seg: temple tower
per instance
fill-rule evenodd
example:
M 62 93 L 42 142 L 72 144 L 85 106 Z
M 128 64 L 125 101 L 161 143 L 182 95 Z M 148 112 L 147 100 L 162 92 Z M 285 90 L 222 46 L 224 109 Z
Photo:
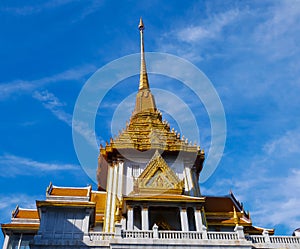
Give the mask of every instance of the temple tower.
M 189 203 L 193 198 L 202 199 L 198 182 L 204 159 L 204 151 L 197 146 L 190 143 L 172 129 L 166 121 L 162 121 L 162 113 L 156 108 L 155 99 L 151 92 L 147 73 L 144 49 L 144 25 L 141 18 L 139 24 L 141 57 L 139 86 L 136 96 L 135 108 L 125 129 L 115 139 L 111 139 L 109 144 L 100 148 L 97 173 L 98 183 L 98 189 L 107 191 L 105 218 L 103 228 L 105 232 L 114 232 L 115 222 L 123 221 L 123 226 L 132 229 L 148 229 L 155 223 L 162 223 L 161 228 L 167 229 L 184 230 L 188 229 L 186 224 L 188 207 L 194 218 L 194 210 L 201 210 L 201 200 L 196 206 Z M 157 216 L 158 210 L 166 210 L 162 218 Z M 171 223 L 170 217 L 175 215 L 178 219 L 177 223 Z M 170 199 L 174 200 L 170 208 Z

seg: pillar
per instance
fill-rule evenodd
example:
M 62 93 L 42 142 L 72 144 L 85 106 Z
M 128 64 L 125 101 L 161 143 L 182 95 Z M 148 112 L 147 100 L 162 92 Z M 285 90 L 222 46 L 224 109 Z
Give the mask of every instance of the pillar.
M 114 221 L 115 221 L 116 203 L 116 199 L 118 183 L 118 164 L 114 162 L 113 175 L 112 193 L 111 194 L 111 208 L 110 213 L 109 232 L 113 232 L 115 227 Z
M 148 207 L 146 206 L 142 206 L 141 213 L 142 211 L 141 215 L 142 221 L 142 230 L 149 230 L 149 224 L 148 211 Z
M 270 241 L 269 232 L 267 230 L 263 230 L 263 233 L 262 234 L 264 238 L 265 242 L 266 243 L 270 243 Z
M 5 237 L 3 245 L 3 249 L 7 249 L 9 240 L 9 235 L 7 234 L 5 234 Z
M 115 226 L 115 237 L 121 237 L 122 233 L 122 224 L 120 223 L 116 223 Z
M 237 234 L 239 240 L 244 239 L 245 239 L 244 231 L 243 230 L 243 226 L 236 225 L 234 229 L 234 230 Z
M 106 186 L 107 192 L 107 197 L 106 204 L 105 215 L 104 228 L 104 232 L 109 232 L 110 215 L 111 205 L 111 195 L 112 191 L 113 177 L 113 166 L 109 165 L 108 167 L 107 188 Z
M 180 213 L 181 223 L 181 227 L 182 231 L 186 231 L 190 230 L 188 228 L 188 223 L 187 212 L 186 208 L 180 208 Z
M 153 232 L 153 238 L 155 239 L 159 238 L 158 227 L 155 223 L 152 228 Z
M 126 230 L 126 220 L 123 216 L 121 219 L 121 222 L 120 222 L 122 226 L 122 229 L 125 230 Z
M 133 230 L 133 207 L 129 206 L 128 205 L 127 212 L 127 230 Z
M 119 169 L 118 172 L 118 184 L 117 195 L 119 200 L 123 199 L 122 198 L 123 182 L 123 171 L 124 163 L 123 161 L 119 161 L 118 164 Z
M 194 215 L 195 217 L 196 231 L 202 231 L 203 225 L 201 210 L 196 208 L 193 210 L 195 211 Z

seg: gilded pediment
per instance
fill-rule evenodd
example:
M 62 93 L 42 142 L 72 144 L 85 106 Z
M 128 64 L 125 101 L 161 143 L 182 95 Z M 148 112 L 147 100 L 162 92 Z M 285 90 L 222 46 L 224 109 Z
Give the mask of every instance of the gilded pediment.
M 147 165 L 145 169 L 141 174 L 135 181 L 134 194 L 140 193 L 147 194 L 159 194 L 168 193 L 181 194 L 183 191 L 183 181 L 180 180 L 171 168 L 167 165 L 166 161 L 162 157 L 157 150 L 154 155 Z

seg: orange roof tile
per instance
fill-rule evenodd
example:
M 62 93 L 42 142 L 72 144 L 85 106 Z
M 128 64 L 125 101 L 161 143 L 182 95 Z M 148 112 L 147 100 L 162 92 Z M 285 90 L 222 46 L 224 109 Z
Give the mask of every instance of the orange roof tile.
M 17 207 L 15 211 L 12 214 L 12 218 L 16 218 L 29 219 L 39 219 L 38 211 L 35 209 L 22 209 Z
M 53 196 L 81 196 L 85 197 L 89 195 L 89 189 L 85 188 L 71 188 L 57 187 L 53 187 L 50 193 L 49 194 Z

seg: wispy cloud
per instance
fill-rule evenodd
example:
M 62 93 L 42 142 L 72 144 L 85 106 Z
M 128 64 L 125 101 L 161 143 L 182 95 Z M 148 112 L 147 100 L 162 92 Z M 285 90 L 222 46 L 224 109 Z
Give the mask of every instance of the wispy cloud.
M 237 9 L 233 9 L 226 12 L 215 15 L 204 21 L 205 22 L 201 25 L 195 25 L 182 28 L 178 30 L 176 35 L 179 40 L 182 41 L 190 43 L 196 43 L 202 40 L 213 39 L 218 38 L 221 34 L 224 27 L 225 27 L 234 21 L 239 14 L 239 12 Z
M 10 194 L 12 193 L 7 193 L 4 195 L 0 195 L 0 221 L 1 223 L 5 223 L 10 222 L 11 216 L 12 211 L 16 208 L 17 205 L 22 208 L 24 208 L 35 209 L 36 207 L 35 200 L 41 200 L 45 198 L 44 196 L 40 195 L 28 195 L 21 193 L 16 193 Z
M 72 3 L 74 3 L 74 0 L 50 0 L 52 1 L 48 1 L 41 4 L 31 5 L 25 5 L 18 7 L 9 7 L 1 8 L 1 11 L 4 12 L 8 12 L 13 13 L 19 15 L 27 15 L 36 14 L 41 12 L 45 10 L 50 10 L 56 8 Z
M 241 15 L 241 11 L 238 9 L 230 9 L 230 10 L 213 15 L 210 15 L 207 19 L 203 20 L 199 19 L 199 17 L 194 16 L 194 23 L 201 23 L 197 25 L 192 25 L 188 24 L 184 25 L 181 24 L 179 28 L 166 33 L 160 38 L 158 42 L 160 51 L 169 52 L 175 53 L 183 57 L 193 61 L 200 61 L 204 59 L 202 54 L 205 47 L 203 44 L 209 41 L 221 40 L 224 34 L 224 29 L 229 26 Z
M 60 101 L 55 95 L 46 90 L 41 92 L 36 91 L 34 92 L 33 97 L 41 102 L 45 108 L 49 110 L 60 120 L 66 123 L 67 125 L 72 126 L 72 116 L 61 109 L 61 108 L 66 105 Z
M 3 177 L 16 177 L 22 175 L 27 175 L 38 174 L 47 172 L 52 171 L 77 170 L 81 168 L 79 165 L 68 164 L 56 163 L 42 162 L 36 161 L 32 159 L 18 156 L 10 154 L 5 154 L 0 156 L 0 163 L 5 170 L 0 171 L 0 176 Z
M 52 1 L 47 1 L 43 3 L 39 4 L 26 5 L 14 7 L 15 6 L 11 7 L 9 6 L 0 8 L 0 12 L 4 12 L 9 13 L 16 15 L 23 16 L 27 16 L 32 15 L 39 14 L 46 11 L 52 11 L 59 8 L 70 5 L 81 4 L 79 0 L 50 0 Z M 91 14 L 95 12 L 104 4 L 104 0 L 88 0 L 84 1 L 84 4 L 81 10 L 81 15 L 77 16 L 75 20 L 72 21 L 75 22 L 83 19 Z
M 86 5 L 85 8 L 83 8 L 82 12 L 79 18 L 80 19 L 78 20 L 83 19 L 87 16 L 97 11 L 104 3 L 104 1 L 102 0 L 94 0 L 90 1 L 90 4 Z
M 286 133 L 279 137 L 272 140 L 265 144 L 263 148 L 266 153 L 266 154 L 270 156 L 274 154 L 278 154 L 282 157 L 290 156 L 293 153 L 299 153 L 300 149 L 300 130 L 296 129 L 298 130 L 291 130 L 286 132 Z
M 91 145 L 95 145 L 95 132 L 90 129 L 87 124 L 81 121 L 73 122 L 72 124 L 72 115 L 64 111 L 63 108 L 66 104 L 62 102 L 52 93 L 46 90 L 40 92 L 36 91 L 33 93 L 33 97 L 42 103 L 43 106 L 50 111 L 51 111 L 54 116 L 65 123 L 69 126 L 72 127 L 88 141 Z
M 299 54 L 299 40 L 295 39 L 300 31 L 299 23 L 300 19 L 300 1 L 287 2 L 289 1 L 277 1 L 276 4 L 271 5 L 264 14 L 268 18 L 260 25 L 259 25 L 254 34 L 254 38 L 261 47 L 262 49 L 262 53 L 268 53 L 270 60 L 281 59 L 290 56 L 294 55 Z
M 45 85 L 57 82 L 64 81 L 80 80 L 85 76 L 95 71 L 96 67 L 92 65 L 87 65 L 82 67 L 70 69 L 54 75 L 30 81 L 24 80 L 16 80 L 11 82 L 5 83 L 6 82 L 1 83 L 0 100 L 5 100 L 13 95 L 18 95 L 31 92 L 36 89 Z
M 299 129 L 289 131 L 278 137 L 271 139 L 262 146 L 261 150 L 256 152 L 258 154 L 251 159 L 251 163 L 247 163 L 245 168 L 245 162 L 236 162 L 239 166 L 238 174 L 231 175 L 231 178 L 225 178 L 218 180 L 211 188 L 203 187 L 202 194 L 226 194 L 223 189 L 232 189 L 233 191 L 242 202 L 246 203 L 245 207 L 250 210 L 253 224 L 264 227 L 276 227 L 278 225 L 283 225 L 291 235 L 293 230 L 299 227 L 300 219 L 300 210 L 297 208 L 300 204 L 300 171 L 298 167 L 299 161 Z M 245 160 L 248 161 L 247 157 Z

